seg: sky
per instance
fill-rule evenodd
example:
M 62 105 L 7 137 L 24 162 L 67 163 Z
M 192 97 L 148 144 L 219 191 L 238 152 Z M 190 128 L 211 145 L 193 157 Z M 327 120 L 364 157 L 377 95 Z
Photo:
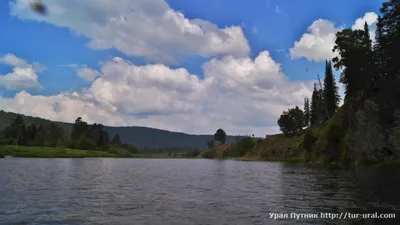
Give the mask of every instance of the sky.
M 372 39 L 382 1 L 370 0 L 342 0 L 332 1 L 310 0 L 301 1 L 293 0 L 70 0 L 41 0 L 47 7 L 47 15 L 40 15 L 33 12 L 30 7 L 32 0 L 2 0 L 0 7 L 0 109 L 57 121 L 72 122 L 78 117 L 90 123 L 100 123 L 111 126 L 143 126 L 195 134 L 213 134 L 219 127 L 231 135 L 250 135 L 263 136 L 280 132 L 276 122 L 282 111 L 297 106 L 303 109 L 304 97 L 310 97 L 318 74 L 323 77 L 325 62 L 336 55 L 332 50 L 335 40 L 335 33 L 345 28 L 362 29 L 366 21 L 369 26 Z M 337 82 L 340 75 L 338 70 L 335 74 Z M 339 84 L 340 92 L 343 96 L 343 86 Z

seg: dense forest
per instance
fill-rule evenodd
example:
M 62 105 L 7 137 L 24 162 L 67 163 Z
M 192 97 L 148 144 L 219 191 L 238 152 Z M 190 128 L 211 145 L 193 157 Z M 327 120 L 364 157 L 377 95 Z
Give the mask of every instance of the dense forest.
M 72 127 L 70 134 L 70 138 L 65 138 L 64 130 L 60 126 L 55 123 L 48 123 L 47 125 L 30 123 L 28 126 L 21 115 L 17 115 L 10 125 L 4 128 L 0 133 L 0 145 L 38 146 L 47 147 L 55 147 L 85 150 L 98 150 L 116 154 L 116 155 L 125 156 L 137 153 L 137 147 L 134 145 L 122 143 L 118 134 L 110 138 L 108 134 L 104 129 L 103 125 L 99 124 L 95 124 L 89 125 L 79 117 L 76 120 Z

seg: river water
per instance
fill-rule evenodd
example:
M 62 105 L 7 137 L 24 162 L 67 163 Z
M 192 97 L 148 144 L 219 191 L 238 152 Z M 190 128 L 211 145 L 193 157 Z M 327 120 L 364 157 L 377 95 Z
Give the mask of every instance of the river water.
M 317 214 L 320 218 L 322 213 L 394 213 L 400 219 L 400 189 L 399 170 L 392 169 L 358 168 L 347 170 L 312 168 L 292 164 L 260 162 L 223 161 L 200 159 L 39 159 L 8 158 L 0 160 L 0 224 L 48 225 L 53 224 L 99 224 L 122 225 L 128 224 L 175 225 L 296 224 L 400 224 L 398 219 L 380 219 L 370 220 L 318 218 L 305 218 L 296 220 L 295 215 L 306 215 Z M 273 220 L 270 213 L 288 214 L 289 218 Z

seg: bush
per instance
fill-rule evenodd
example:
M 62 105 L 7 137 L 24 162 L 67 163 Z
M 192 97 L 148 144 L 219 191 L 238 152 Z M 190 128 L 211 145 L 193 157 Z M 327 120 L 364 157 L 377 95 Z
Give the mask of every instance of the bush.
M 108 150 L 109 153 L 115 154 L 121 157 L 128 157 L 133 155 L 126 149 L 120 148 L 115 145 L 112 146 L 110 146 L 110 148 Z
M 317 140 L 317 138 L 313 136 L 314 135 L 310 132 L 312 131 L 307 131 L 305 134 L 303 144 L 304 149 L 308 152 L 311 152 L 312 146 Z
M 7 138 L 2 139 L 4 138 L 0 139 L 0 145 L 16 145 L 17 143 L 17 141 L 15 139 Z
M 86 150 L 96 150 L 97 148 L 97 147 L 96 143 L 95 143 L 89 139 L 83 137 L 79 140 L 77 148 L 79 149 Z
M 78 143 L 79 145 L 78 141 L 74 140 L 76 141 L 66 141 L 65 143 L 65 147 L 73 149 L 77 149 L 78 147 Z

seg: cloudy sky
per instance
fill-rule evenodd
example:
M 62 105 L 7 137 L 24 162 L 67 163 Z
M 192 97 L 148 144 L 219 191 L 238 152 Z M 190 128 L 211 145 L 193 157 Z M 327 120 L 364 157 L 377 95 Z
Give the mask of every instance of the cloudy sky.
M 283 110 L 297 105 L 303 107 L 304 96 L 311 96 L 313 84 L 318 73 L 323 74 L 325 60 L 334 57 L 332 50 L 336 32 L 344 28 L 361 28 L 366 21 L 374 31 L 381 1 L 371 0 L 342 0 L 332 1 L 310 0 L 303 1 L 291 0 L 71 0 L 42 0 L 48 7 L 48 13 L 44 16 L 33 13 L 30 9 L 31 0 L 1 0 L 0 8 L 0 109 L 59 121 L 72 122 L 80 115 L 86 122 L 95 122 L 113 126 L 144 126 L 196 134 L 209 134 L 222 127 L 228 134 L 253 134 L 261 136 L 280 132 L 276 122 Z

